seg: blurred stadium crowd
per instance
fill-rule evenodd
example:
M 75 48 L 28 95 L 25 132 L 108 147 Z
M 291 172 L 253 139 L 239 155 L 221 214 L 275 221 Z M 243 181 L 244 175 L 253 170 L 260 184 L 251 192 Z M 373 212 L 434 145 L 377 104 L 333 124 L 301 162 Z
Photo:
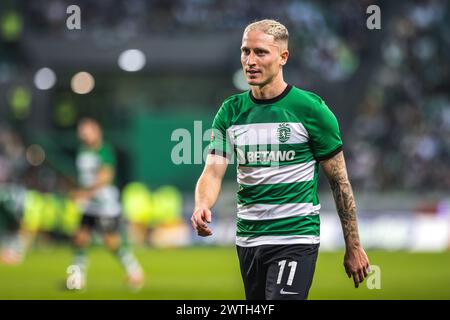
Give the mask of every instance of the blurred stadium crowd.
M 348 146 L 352 152 L 350 171 L 356 184 L 369 189 L 380 190 L 394 188 L 422 191 L 433 189 L 449 190 L 450 186 L 450 67 L 449 60 L 450 46 L 449 3 L 444 1 L 418 1 L 405 3 L 400 14 L 393 16 L 388 25 L 389 30 L 388 37 L 381 41 L 381 51 L 382 61 L 373 74 L 351 129 Z
M 183 0 L 163 1 L 159 0 L 105 1 L 91 1 L 83 0 L 77 2 L 83 10 L 83 23 L 88 31 L 88 36 L 102 42 L 111 34 L 115 34 L 123 40 L 135 37 L 142 34 L 149 35 L 161 34 L 169 35 L 215 34 L 213 33 L 240 31 L 249 21 L 267 17 L 275 17 L 284 23 L 291 31 L 291 46 L 293 50 L 300 52 L 301 58 L 295 65 L 289 67 L 295 69 L 305 65 L 312 69 L 325 79 L 334 80 L 342 80 L 351 75 L 357 67 L 359 56 L 368 50 L 369 42 L 365 36 L 366 30 L 354 26 L 364 26 L 366 17 L 363 13 L 368 5 L 377 3 L 379 1 L 362 1 L 354 0 L 334 2 L 320 1 L 300 1 L 286 0 L 261 2 L 257 1 L 220 0 Z M 59 34 L 66 37 L 74 37 L 60 28 L 67 18 L 66 9 L 72 2 L 63 0 L 49 1 L 47 5 L 35 2 L 26 5 L 23 14 L 24 19 L 32 25 L 33 31 L 49 34 Z
M 290 81 L 300 86 L 315 87 L 316 83 L 326 82 L 328 86 L 348 81 L 347 91 L 360 97 L 356 105 L 348 107 L 351 120 L 341 128 L 345 137 L 350 170 L 355 186 L 369 190 L 382 190 L 394 188 L 403 188 L 423 191 L 450 188 L 450 147 L 449 54 L 450 46 L 449 3 L 444 0 L 429 0 L 411 1 L 395 4 L 379 1 L 296 1 L 288 0 L 259 2 L 230 0 L 224 1 L 204 0 L 146 1 L 142 0 L 122 1 L 81 1 L 77 2 L 82 9 L 83 24 L 88 36 L 101 39 L 105 34 L 119 34 L 124 38 L 139 35 L 209 33 L 240 30 L 249 20 L 264 17 L 276 17 L 291 29 L 291 51 L 299 55 L 290 61 L 288 72 Z M 3 14 L 3 18 L 14 13 L 23 24 L 23 32 L 50 34 L 60 32 L 61 36 L 70 37 L 61 27 L 67 17 L 66 8 L 72 2 L 63 0 L 39 2 L 14 1 Z M 369 37 L 365 24 L 367 5 L 379 3 L 382 13 L 383 38 Z M 352 93 L 351 83 L 365 76 L 358 71 L 366 69 L 370 65 L 363 92 Z M 24 64 L 18 58 L 6 63 Z M 8 42 L 3 42 L 3 50 L 8 46 Z M 211 111 L 217 106 L 211 103 Z M 7 0 L 2 6 L 8 8 Z
M 7 0 L 0 3 L 0 114 L 2 118 L 0 137 L 0 184 L 22 186 L 30 190 L 49 192 L 62 191 L 72 182 L 42 160 L 42 151 L 39 146 L 30 146 L 32 135 L 33 118 L 27 118 L 24 105 L 30 104 L 32 91 L 21 88 L 11 91 L 12 85 L 29 64 L 23 49 L 22 39 L 27 35 L 44 35 L 61 39 L 81 36 L 61 28 L 67 18 L 66 8 L 75 1 L 82 9 L 83 35 L 101 43 L 112 38 L 126 40 L 139 36 L 149 37 L 163 35 L 169 38 L 174 34 L 185 36 L 234 32 L 239 33 L 249 21 L 267 17 L 276 18 L 285 24 L 291 32 L 290 46 L 291 56 L 286 73 L 290 83 L 308 90 L 329 93 L 329 104 L 340 120 L 351 179 L 355 189 L 369 191 L 399 190 L 417 192 L 450 191 L 450 5 L 447 0 L 386 1 L 355 0 L 333 1 L 301 1 L 289 0 L 267 1 L 211 0 L 145 0 L 95 1 L 81 0 L 15 1 Z M 382 30 L 369 31 L 366 27 L 366 7 L 375 3 L 381 7 Z M 208 113 L 213 114 L 217 108 L 216 100 L 210 99 Z M 72 149 L 66 156 L 74 155 Z

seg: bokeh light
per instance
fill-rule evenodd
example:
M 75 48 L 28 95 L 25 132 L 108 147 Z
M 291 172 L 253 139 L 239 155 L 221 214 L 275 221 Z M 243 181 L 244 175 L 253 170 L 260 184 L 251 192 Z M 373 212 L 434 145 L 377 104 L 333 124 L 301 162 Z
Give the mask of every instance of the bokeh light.
M 90 73 L 83 71 L 76 74 L 72 77 L 71 83 L 71 87 L 74 92 L 78 94 L 86 94 L 92 91 L 95 85 L 95 81 L 93 77 Z
M 30 91 L 27 87 L 23 86 L 17 86 L 12 89 L 10 95 L 9 100 L 9 104 L 12 112 L 15 118 L 21 120 L 26 118 L 30 114 L 31 110 L 32 95 Z
M 245 91 L 250 89 L 250 87 L 248 83 L 242 69 L 239 69 L 234 73 L 233 78 L 233 84 L 238 90 Z
M 26 158 L 29 163 L 33 166 L 38 166 L 42 164 L 44 162 L 45 158 L 45 152 L 43 148 L 39 145 L 35 144 L 29 146 L 26 151 Z
M 34 83 L 37 88 L 41 90 L 47 90 L 51 88 L 55 85 L 56 81 L 56 76 L 53 70 L 49 68 L 45 67 L 46 68 L 42 68 L 37 71 L 34 77 Z
M 131 72 L 135 72 L 140 70 L 145 66 L 146 62 L 146 58 L 143 52 L 137 49 L 130 49 L 121 53 L 118 59 L 118 64 L 120 68 L 126 71 Z
M 5 13 L 0 17 L 0 29 L 2 38 L 7 41 L 17 41 L 21 35 L 23 28 L 23 18 L 18 12 L 14 11 L 9 11 Z
M 54 117 L 56 124 L 62 127 L 68 127 L 74 124 L 76 120 L 77 115 L 77 111 L 74 105 L 69 101 L 62 101 L 55 106 L 54 115 Z

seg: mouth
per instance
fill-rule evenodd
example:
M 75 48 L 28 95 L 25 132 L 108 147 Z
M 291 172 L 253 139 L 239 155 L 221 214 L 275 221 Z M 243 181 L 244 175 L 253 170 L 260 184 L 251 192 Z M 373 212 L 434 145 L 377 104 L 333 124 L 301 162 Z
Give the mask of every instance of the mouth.
M 246 73 L 250 75 L 255 75 L 260 73 L 260 71 L 252 69 L 248 69 L 247 68 Z
M 258 77 L 261 73 L 260 71 L 252 69 L 247 69 L 246 72 L 247 76 L 247 80 L 248 78 L 249 80 L 258 78 Z

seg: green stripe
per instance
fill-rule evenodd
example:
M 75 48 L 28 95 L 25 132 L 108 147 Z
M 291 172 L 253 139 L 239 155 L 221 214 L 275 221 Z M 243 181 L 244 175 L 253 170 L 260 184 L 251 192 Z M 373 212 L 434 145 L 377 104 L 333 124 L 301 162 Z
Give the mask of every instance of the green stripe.
M 309 162 L 315 159 L 309 144 L 306 141 L 305 143 L 291 144 L 262 145 L 255 145 L 235 146 L 243 151 L 246 156 L 245 163 L 240 165 L 248 167 L 261 167 L 280 166 L 296 164 Z M 260 161 L 249 163 L 247 157 L 247 152 L 252 151 L 273 151 L 271 150 L 280 151 L 295 151 L 295 155 L 293 160 L 287 161 L 276 162 L 264 161 Z
M 311 181 L 292 183 L 269 184 L 265 185 L 248 185 L 240 184 L 239 190 L 237 193 L 237 201 L 239 205 L 262 204 L 275 204 L 298 203 L 313 203 L 314 197 L 314 192 L 316 188 L 317 179 L 316 178 Z
M 237 236 L 246 237 L 254 237 L 268 235 L 303 235 L 320 236 L 320 219 L 319 215 L 312 215 L 308 216 L 301 216 L 291 217 L 273 220 L 248 220 L 237 218 Z

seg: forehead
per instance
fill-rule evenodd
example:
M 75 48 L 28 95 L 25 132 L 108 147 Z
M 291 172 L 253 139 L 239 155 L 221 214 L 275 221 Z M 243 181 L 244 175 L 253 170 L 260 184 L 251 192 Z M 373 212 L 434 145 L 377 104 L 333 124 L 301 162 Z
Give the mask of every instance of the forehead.
M 80 123 L 79 128 L 81 130 L 90 130 L 97 129 L 97 125 L 93 122 L 89 121 L 84 122 Z
M 242 47 L 249 47 L 247 48 L 256 47 L 279 47 L 278 43 L 275 41 L 274 36 L 267 34 L 260 30 L 252 30 L 243 34 L 242 43 Z

